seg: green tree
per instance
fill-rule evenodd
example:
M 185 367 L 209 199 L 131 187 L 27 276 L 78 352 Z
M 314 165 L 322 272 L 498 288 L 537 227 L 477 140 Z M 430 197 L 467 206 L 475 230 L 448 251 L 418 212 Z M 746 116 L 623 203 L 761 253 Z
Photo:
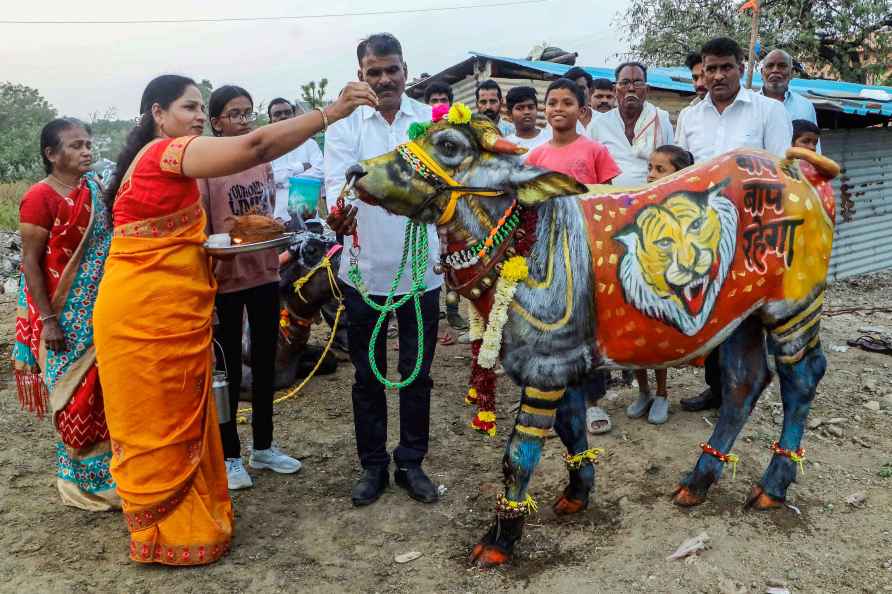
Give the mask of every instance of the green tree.
M 851 82 L 879 82 L 888 76 L 889 64 L 892 60 L 892 0 L 761 0 L 760 36 L 763 52 L 776 47 L 784 48 L 802 64 L 807 75 L 836 77 Z M 750 15 L 738 12 L 739 1 L 719 0 L 632 0 L 626 12 L 618 18 L 616 24 L 628 31 L 629 55 L 656 65 L 677 65 L 682 63 L 686 54 L 697 49 L 712 36 L 729 36 L 748 46 L 751 27 Z
M 311 81 L 307 84 L 301 85 L 301 99 L 305 102 L 312 108 L 321 107 L 325 105 L 325 95 L 328 83 L 327 78 L 321 78 L 318 83 Z
M 40 155 L 39 140 L 42 127 L 56 116 L 56 111 L 40 94 L 37 90 L 23 85 L 6 82 L 0 84 L 0 162 L 0 182 L 38 179 L 42 174 L 42 161 Z
M 201 93 L 205 105 L 207 105 L 209 101 L 210 96 L 214 89 L 213 83 L 207 79 L 202 79 L 197 85 Z
M 117 111 L 113 108 L 109 108 L 102 114 L 95 112 L 90 115 L 90 124 L 93 136 L 94 160 L 99 163 L 103 158 L 115 161 L 126 140 L 128 134 L 135 124 L 132 120 L 122 120 L 118 118 Z

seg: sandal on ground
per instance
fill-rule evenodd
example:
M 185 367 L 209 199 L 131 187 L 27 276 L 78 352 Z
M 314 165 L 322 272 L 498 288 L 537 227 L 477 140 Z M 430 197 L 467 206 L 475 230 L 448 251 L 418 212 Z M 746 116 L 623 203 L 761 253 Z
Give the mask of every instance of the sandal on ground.
M 440 336 L 438 340 L 441 345 L 446 346 L 450 346 L 456 344 L 456 340 L 454 336 L 449 332 L 447 332 Z
M 860 348 L 865 351 L 874 352 L 885 354 L 892 354 L 892 346 L 886 340 L 868 335 L 864 335 L 855 340 L 848 340 L 846 344 Z
M 627 407 L 626 413 L 629 418 L 636 419 L 641 417 L 647 414 L 654 400 L 650 393 L 646 392 L 639 392 L 638 399 Z
M 652 402 L 648 416 L 648 422 L 652 424 L 659 425 L 665 423 L 668 419 L 668 413 L 669 407 L 668 398 L 664 396 L 656 396 Z
M 606 411 L 600 407 L 595 406 L 587 408 L 586 415 L 586 427 L 588 432 L 594 435 L 607 433 L 612 430 L 612 423 L 610 418 Z

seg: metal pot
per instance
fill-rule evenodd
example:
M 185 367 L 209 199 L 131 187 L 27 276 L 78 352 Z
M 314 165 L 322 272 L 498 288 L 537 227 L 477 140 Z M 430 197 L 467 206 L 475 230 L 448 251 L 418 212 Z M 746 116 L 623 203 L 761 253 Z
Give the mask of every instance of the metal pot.
M 231 417 L 229 391 L 227 377 L 225 371 L 214 371 L 213 376 L 212 388 L 218 419 L 218 423 L 223 424 L 231 421 Z

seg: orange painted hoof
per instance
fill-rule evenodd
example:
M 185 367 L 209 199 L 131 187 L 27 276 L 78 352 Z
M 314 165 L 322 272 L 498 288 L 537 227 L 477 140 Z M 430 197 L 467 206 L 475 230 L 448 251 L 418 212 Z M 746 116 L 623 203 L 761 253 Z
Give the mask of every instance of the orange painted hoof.
M 504 551 L 499 548 L 489 545 L 478 543 L 473 547 L 469 562 L 481 568 L 488 568 L 497 567 L 506 564 L 509 560 L 509 555 Z
M 672 498 L 675 505 L 682 507 L 693 507 L 702 504 L 706 498 L 695 494 L 686 487 L 685 486 L 679 485 L 673 494 Z
M 575 499 L 562 496 L 553 504 L 553 510 L 556 515 L 569 515 L 578 513 L 586 509 L 587 505 L 585 501 Z
M 762 511 L 784 507 L 784 502 L 767 494 L 761 486 L 757 485 L 753 485 L 751 489 L 750 495 L 746 503 L 745 507 Z

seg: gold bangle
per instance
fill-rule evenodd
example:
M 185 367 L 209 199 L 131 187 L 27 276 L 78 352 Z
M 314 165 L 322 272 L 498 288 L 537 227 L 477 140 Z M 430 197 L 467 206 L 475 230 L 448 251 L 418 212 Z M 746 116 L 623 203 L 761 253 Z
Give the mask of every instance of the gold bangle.
M 326 132 L 328 127 L 328 119 L 327 115 L 322 107 L 315 107 L 315 111 L 316 109 L 321 115 L 323 124 L 322 131 L 322 132 Z

